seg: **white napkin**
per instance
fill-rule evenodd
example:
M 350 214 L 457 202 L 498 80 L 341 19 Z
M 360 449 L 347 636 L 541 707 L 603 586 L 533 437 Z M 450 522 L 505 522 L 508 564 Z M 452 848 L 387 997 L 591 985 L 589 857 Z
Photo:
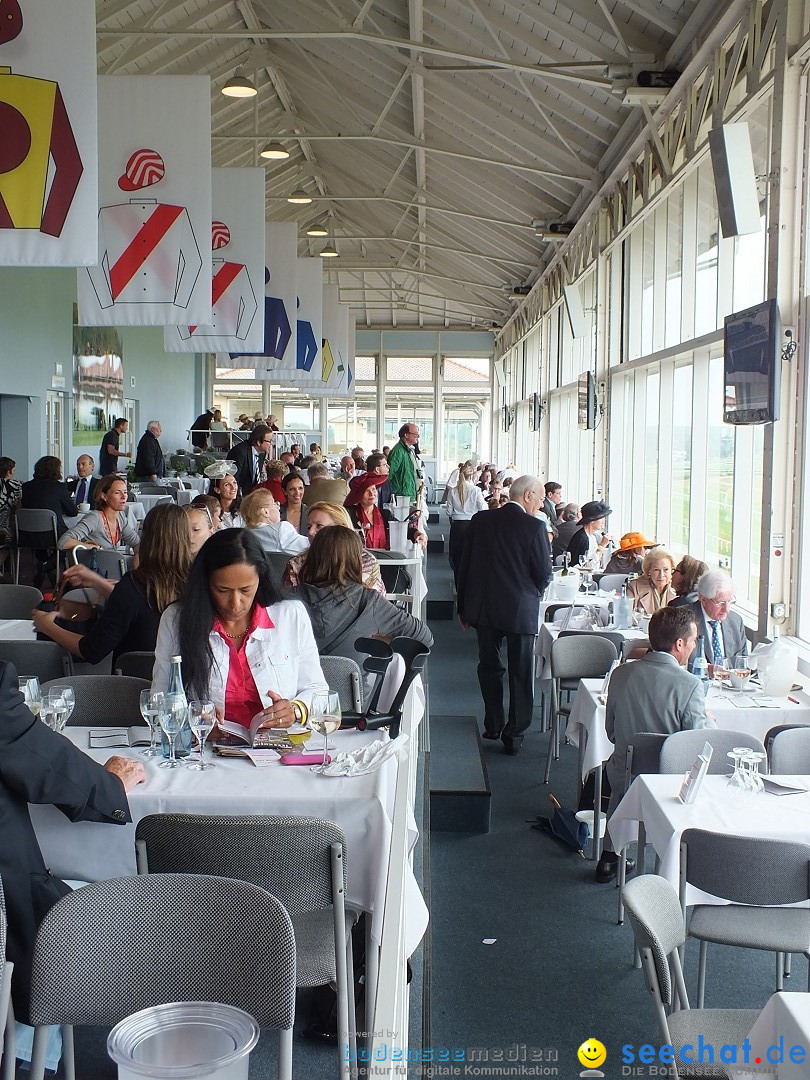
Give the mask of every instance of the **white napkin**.
M 394 740 L 381 739 L 356 750 L 337 754 L 330 763 L 323 767 L 320 771 L 322 775 L 333 776 L 356 776 L 374 771 L 390 758 L 398 753 L 408 740 L 408 736 L 402 733 Z

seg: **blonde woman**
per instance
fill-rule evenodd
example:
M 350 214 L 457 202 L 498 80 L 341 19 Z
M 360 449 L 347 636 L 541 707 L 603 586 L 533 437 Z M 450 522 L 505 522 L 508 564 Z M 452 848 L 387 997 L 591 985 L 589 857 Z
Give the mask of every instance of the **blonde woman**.
M 470 519 L 478 512 L 488 508 L 482 490 L 474 484 L 475 468 L 473 463 L 467 462 L 460 469 L 456 485 L 448 489 L 446 508 L 451 523 L 449 541 L 449 562 L 456 581 Z
M 299 535 L 290 523 L 280 520 L 279 507 L 272 495 L 266 488 L 256 488 L 241 501 L 240 514 L 245 526 L 252 531 L 266 552 L 286 552 L 292 555 L 305 551 L 309 545 L 308 539 Z
M 309 507 L 307 532 L 310 543 L 324 529 L 336 526 L 355 529 L 346 507 L 326 502 L 318 502 Z M 381 578 L 379 563 L 373 554 L 364 547 L 361 559 L 362 567 L 362 579 L 365 586 L 385 595 L 385 586 Z M 286 566 L 283 581 L 285 586 L 294 587 L 298 585 L 301 571 L 308 553 L 304 553 L 291 557 Z
M 672 578 L 676 563 L 674 556 L 663 547 L 659 546 L 649 551 L 644 558 L 642 566 L 643 575 L 628 584 L 627 594 L 637 608 L 650 615 L 666 605 L 677 596 L 672 586 Z

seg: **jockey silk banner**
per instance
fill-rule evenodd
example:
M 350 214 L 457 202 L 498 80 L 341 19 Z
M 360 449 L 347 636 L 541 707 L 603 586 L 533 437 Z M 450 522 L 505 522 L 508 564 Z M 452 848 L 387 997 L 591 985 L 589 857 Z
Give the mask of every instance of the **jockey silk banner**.
M 97 262 L 97 152 L 95 0 L 73 0 L 69 3 L 55 3 L 51 0 L 0 0 L 0 266 L 81 266 Z
M 260 351 L 264 346 L 265 206 L 265 170 L 261 168 L 214 168 L 212 172 L 212 194 L 213 216 L 211 229 L 212 273 L 211 290 L 212 318 L 209 324 L 174 326 L 164 328 L 164 347 L 167 352 L 212 352 L 245 349 Z
M 264 310 L 264 346 L 252 352 L 234 352 L 217 355 L 217 366 L 234 368 L 255 367 L 257 379 L 271 381 L 279 378 L 278 369 L 295 366 L 297 333 L 296 306 L 296 274 L 298 227 L 296 222 L 268 222 L 265 226 Z
M 211 253 L 210 81 L 207 76 L 112 76 L 98 78 L 99 180 L 98 239 L 97 265 L 78 272 L 79 322 L 84 325 L 210 325 L 212 288 Z

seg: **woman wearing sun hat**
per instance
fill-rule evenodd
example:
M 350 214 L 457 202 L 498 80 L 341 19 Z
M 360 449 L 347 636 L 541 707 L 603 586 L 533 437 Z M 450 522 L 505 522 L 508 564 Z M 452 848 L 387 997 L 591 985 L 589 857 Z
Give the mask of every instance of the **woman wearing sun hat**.
M 606 567 L 604 573 L 629 574 L 642 574 L 642 568 L 643 560 L 647 550 L 655 546 L 655 542 L 644 538 L 643 534 L 639 532 L 629 532 L 622 536 L 619 543 L 619 549 L 613 554 Z
M 604 531 L 598 540 L 596 534 L 604 529 L 607 517 L 612 513 L 612 508 L 602 501 L 598 500 L 585 503 L 581 506 L 580 528 L 574 534 L 567 549 L 570 556 L 571 566 L 577 566 L 583 556 L 595 563 L 600 562 L 604 552 L 612 537 Z
M 365 548 L 388 550 L 390 544 L 386 520 L 377 504 L 377 489 L 388 479 L 384 475 L 366 472 L 354 478 L 344 502 L 353 526 L 363 536 Z

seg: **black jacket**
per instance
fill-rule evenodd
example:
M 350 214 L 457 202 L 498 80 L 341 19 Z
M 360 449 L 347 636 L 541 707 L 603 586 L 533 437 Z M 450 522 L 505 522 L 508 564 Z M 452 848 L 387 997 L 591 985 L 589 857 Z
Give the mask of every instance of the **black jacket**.
M 539 603 L 552 575 L 549 541 L 545 523 L 527 513 L 514 502 L 499 509 L 475 514 L 468 527 L 458 578 L 457 595 L 459 614 L 467 624 L 476 627 L 489 627 L 509 633 L 536 635 L 538 631 Z
M 253 446 L 248 441 L 233 446 L 226 456 L 237 464 L 237 470 L 235 477 L 242 495 L 249 494 L 256 482 L 253 464 Z M 266 457 L 266 453 L 259 452 L 259 468 L 261 472 Z
M 96 486 L 100 479 L 92 476 L 87 478 L 88 482 L 86 486 L 85 497 L 84 501 L 90 503 L 91 508 L 93 504 Z M 78 505 L 77 493 L 82 477 L 77 477 L 67 483 L 68 490 Z
M 158 439 L 152 432 L 147 430 L 140 439 L 137 449 L 135 465 L 135 474 L 138 479 L 150 479 L 154 475 L 159 478 L 164 475 L 164 456 Z
M 153 606 L 148 603 L 144 588 L 131 573 L 127 573 L 121 579 L 107 599 L 96 624 L 82 637 L 79 647 L 83 660 L 95 665 L 112 652 L 113 671 L 119 654 L 133 651 L 154 652 L 161 613 Z
M 66 737 L 51 730 L 30 713 L 18 689 L 16 669 L 10 664 L 0 662 L 0 877 L 3 883 L 8 922 L 7 958 L 14 963 L 13 988 L 16 1018 L 26 1022 L 28 1015 L 31 958 L 37 927 L 53 904 L 70 891 L 63 881 L 50 875 L 42 857 L 28 812 L 28 803 L 56 805 L 69 819 L 125 824 L 131 820 L 126 794 L 121 781 L 76 747 Z
M 60 536 L 67 528 L 62 516 L 78 516 L 78 510 L 66 483 L 55 480 L 34 479 L 22 484 L 22 507 L 28 509 L 45 509 L 53 511 L 57 518 L 57 531 Z

